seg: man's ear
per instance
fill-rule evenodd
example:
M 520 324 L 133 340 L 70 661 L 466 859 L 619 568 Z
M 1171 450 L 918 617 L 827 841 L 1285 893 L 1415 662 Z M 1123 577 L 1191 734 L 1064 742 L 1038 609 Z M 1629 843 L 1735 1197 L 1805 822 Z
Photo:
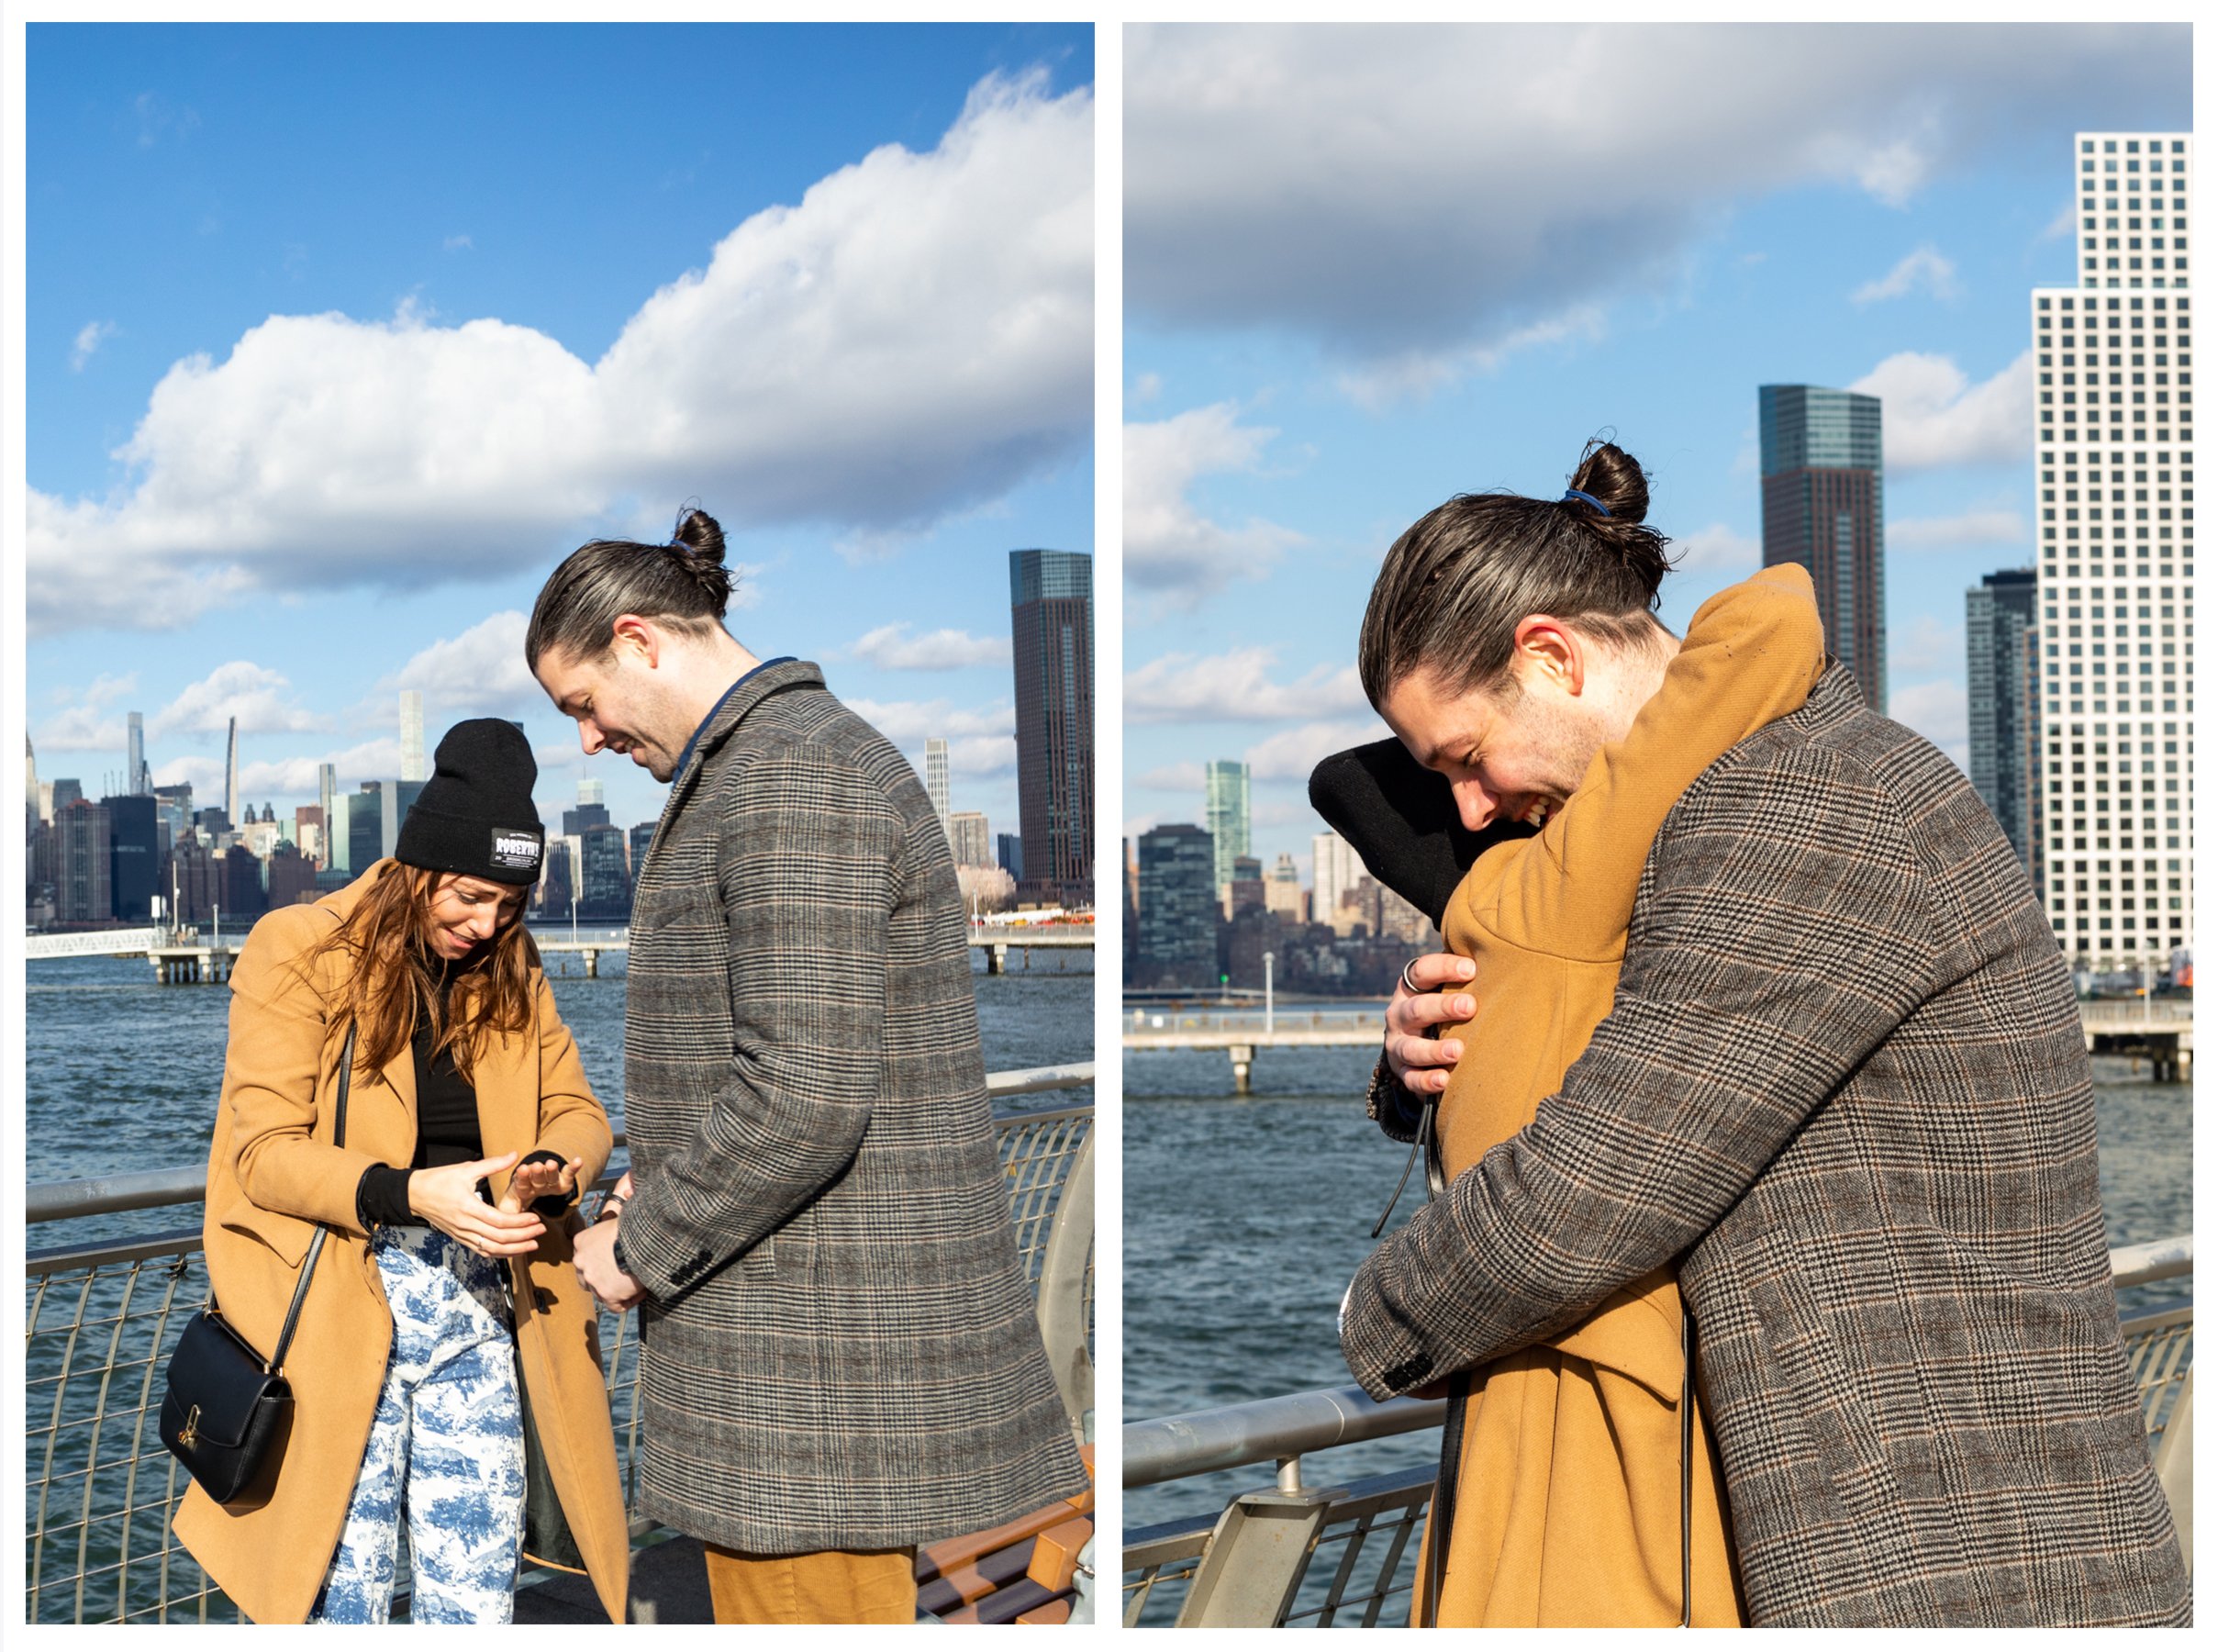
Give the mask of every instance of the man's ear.
M 1520 622 L 1513 636 L 1513 662 L 1522 684 L 1528 687 L 1536 682 L 1553 681 L 1575 698 L 1583 691 L 1586 640 L 1569 624 L 1553 616 L 1533 613 Z
M 650 670 L 657 668 L 664 640 L 659 629 L 650 620 L 637 614 L 627 613 L 619 616 L 612 624 L 612 647 L 619 653 L 630 653 Z

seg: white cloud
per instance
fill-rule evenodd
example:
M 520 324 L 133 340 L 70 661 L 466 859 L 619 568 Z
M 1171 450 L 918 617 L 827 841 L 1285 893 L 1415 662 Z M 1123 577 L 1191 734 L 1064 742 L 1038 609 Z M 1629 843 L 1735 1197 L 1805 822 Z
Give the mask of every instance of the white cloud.
M 1961 680 L 1938 680 L 1904 686 L 1890 686 L 1889 717 L 1924 736 L 1964 769 L 1968 770 L 1968 734 L 1967 692 Z
M 1936 299 L 1953 299 L 1962 293 L 1954 262 L 1929 245 L 1920 247 L 1900 260 L 1886 275 L 1865 283 L 1851 295 L 1851 303 L 1859 306 L 1903 297 L 1921 287 Z
M 118 753 L 126 749 L 128 728 L 120 718 L 106 717 L 92 706 L 72 706 L 39 725 L 30 734 L 30 744 L 39 754 L 95 751 Z
M 599 362 L 585 363 L 544 333 L 491 318 L 437 327 L 408 307 L 384 322 L 338 315 L 272 316 L 242 335 L 223 360 L 195 355 L 169 369 L 119 458 L 130 481 L 111 497 L 29 497 L 28 616 L 40 635 L 88 625 L 170 626 L 249 593 L 352 585 L 407 588 L 546 565 L 562 547 L 651 501 L 700 496 L 730 529 L 808 520 L 868 532 L 914 529 L 989 501 L 1087 445 L 1093 400 L 1092 104 L 1086 90 L 1052 97 L 1039 76 L 982 81 L 937 147 L 923 154 L 889 144 L 811 185 L 798 204 L 759 211 L 723 239 L 707 262 L 648 296 Z
M 2039 239 L 2045 241 L 2073 236 L 2078 230 L 2079 207 L 2075 197 L 2068 195 L 2062 203 L 2056 214 L 2043 231 Z
M 1262 577 L 1286 548 L 1302 541 L 1300 533 L 1256 517 L 1236 525 L 1210 519 L 1187 496 L 1194 483 L 1207 474 L 1254 471 L 1275 429 L 1240 426 L 1235 404 L 1224 402 L 1188 410 L 1165 421 L 1125 425 L 1124 525 L 1125 574 L 1130 584 L 1190 604 L 1238 577 Z
M 1124 90 L 1126 292 L 1136 315 L 1175 326 L 1291 329 L 1358 363 L 1445 355 L 1584 306 L 1673 289 L 1697 250 L 1735 209 L 1788 188 L 1834 185 L 1896 206 L 1978 157 L 2056 140 L 2055 107 L 2068 98 L 2082 125 L 2186 122 L 2191 88 L 2186 25 L 1642 25 L 1618 21 L 1589 25 L 1154 25 L 1126 30 Z
M 74 337 L 69 363 L 72 372 L 81 372 L 105 341 L 118 330 L 114 321 L 95 320 L 85 324 Z
M 1740 534 L 1722 523 L 1714 523 L 1675 540 L 1668 552 L 1677 569 L 1726 572 L 1753 571 L 1761 564 L 1761 541 Z
M 505 610 L 490 616 L 451 639 L 441 639 L 419 652 L 377 684 L 385 710 L 392 710 L 392 696 L 404 689 L 422 692 L 427 709 L 467 709 L 472 715 L 492 715 L 512 709 L 543 709 L 544 694 L 526 664 L 524 644 L 528 618 L 519 610 Z M 435 743 L 437 735 L 428 728 L 426 736 Z
M 1162 394 L 1163 383 L 1161 375 L 1154 372 L 1143 372 L 1134 378 L 1126 395 L 1127 405 L 1139 406 L 1154 401 Z
M 138 128 L 138 144 L 141 149 L 152 148 L 167 137 L 184 138 L 200 126 L 200 117 L 193 108 L 176 104 L 156 93 L 145 92 L 134 97 L 131 107 Z
M 243 755 L 240 778 L 241 798 L 260 801 L 288 798 L 313 798 L 320 794 L 320 765 L 333 764 L 340 790 L 353 791 L 361 780 L 392 778 L 399 773 L 400 751 L 397 738 L 387 737 L 333 751 L 273 760 Z M 211 755 L 185 754 L 153 765 L 153 778 L 156 785 L 191 784 L 198 807 L 221 805 L 225 779 L 223 756 L 220 753 Z
M 1311 770 L 1325 757 L 1337 751 L 1391 736 L 1388 728 L 1374 716 L 1363 719 L 1320 720 L 1276 734 L 1252 747 L 1244 753 L 1254 781 L 1307 781 Z
M 1014 739 L 1014 704 L 963 709 L 943 698 L 928 701 L 879 701 L 849 698 L 844 704 L 898 747 L 920 750 L 926 737 L 954 739 L 992 736 Z
M 442 250 L 449 251 L 474 250 L 474 241 L 472 237 L 466 233 L 446 237 L 442 241 Z
M 1947 624 L 1929 613 L 1919 613 L 1906 626 L 1890 627 L 1889 641 L 1889 667 L 1890 677 L 1900 680 L 1964 667 L 1966 661 L 1966 637 L 1963 623 Z M 1905 691 L 1891 691 L 1891 698 Z
M 1585 303 L 1533 323 L 1511 329 L 1488 342 L 1443 351 L 1413 350 L 1379 359 L 1336 375 L 1336 386 L 1358 405 L 1375 412 L 1400 401 L 1421 398 L 1471 374 L 1491 374 L 1515 352 L 1575 338 L 1599 343 L 1607 331 L 1604 307 Z
M 1203 658 L 1174 652 L 1125 674 L 1124 713 L 1129 723 L 1220 721 L 1279 721 L 1312 719 L 1359 710 L 1366 706 L 1355 666 L 1318 665 L 1293 681 L 1275 682 L 1270 675 L 1276 651 L 1267 646 L 1250 646 Z
M 189 733 L 225 734 L 230 719 L 237 718 L 241 738 L 254 734 L 310 732 L 328 729 L 330 720 L 300 706 L 291 694 L 289 679 L 278 673 L 242 660 L 222 664 L 203 680 L 190 686 L 147 722 L 148 738 L 152 741 Z
M 946 670 L 1006 663 L 1010 657 L 1010 643 L 1007 638 L 977 638 L 959 630 L 944 629 L 911 638 L 908 622 L 900 621 L 875 628 L 851 645 L 846 653 L 885 669 L 913 670 Z
M 1885 526 L 1885 541 L 1889 549 L 1953 548 L 2023 542 L 2029 538 L 2025 522 L 2016 511 L 2005 508 L 1966 511 L 1951 517 L 1889 520 Z
M 1155 767 L 1140 776 L 1133 783 L 1136 788 L 1195 794 L 1198 795 L 1205 789 L 1205 772 L 1201 762 L 1189 760 Z
M 1957 465 L 2022 463 L 2034 427 L 2032 355 L 2030 349 L 1990 379 L 1975 385 L 1951 357 L 1907 351 L 1889 357 L 1847 388 L 1882 400 L 1884 461 L 1889 472 Z

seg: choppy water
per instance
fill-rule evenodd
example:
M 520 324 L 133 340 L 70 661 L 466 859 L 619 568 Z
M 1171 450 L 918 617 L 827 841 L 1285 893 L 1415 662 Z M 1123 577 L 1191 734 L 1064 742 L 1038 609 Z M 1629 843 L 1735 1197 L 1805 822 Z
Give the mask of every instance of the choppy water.
M 1406 1150 L 1387 1140 L 1362 1112 L 1373 1053 L 1352 1050 L 1258 1052 L 1252 1099 L 1234 1098 L 1223 1052 L 1131 1052 L 1124 1061 L 1124 1417 L 1133 1421 L 1351 1381 L 1339 1351 L 1335 1314 L 1347 1281 L 1376 1243 L 1367 1236 L 1400 1172 Z M 2112 1245 L 2158 1239 L 2191 1230 L 2190 1087 L 2123 1081 L 2123 1063 L 2098 1062 L 2097 1109 L 2104 1208 Z M 1232 1493 L 1268 1484 L 1272 1471 L 1265 1466 L 1127 1493 L 1127 1529 L 1220 1505 Z M 1429 1435 L 1343 1447 L 1321 1457 L 1307 1478 L 1322 1484 L 1429 1463 L 1434 1440 Z M 1422 1200 L 1421 1177 L 1404 1194 L 1397 1225 Z
M 27 1181 L 40 1182 L 164 1168 L 205 1160 L 221 1078 L 230 994 L 223 986 L 159 987 L 144 962 L 74 958 L 28 965 L 26 1014 Z M 982 1041 L 989 1072 L 1092 1060 L 1092 972 L 1090 953 L 1038 953 L 1030 971 L 1012 954 L 1010 974 L 989 977 L 975 964 Z M 621 1129 L 625 979 L 621 954 L 603 954 L 599 977 L 586 978 L 576 958 L 552 954 L 549 964 L 558 1008 L 577 1040 L 589 1081 Z M 145 1228 L 149 1215 L 35 1230 L 28 1241 L 33 1248 Z M 1063 1106 L 1091 1099 L 1090 1092 L 1056 1092 L 1020 1099 L 1025 1105 Z M 162 1225 L 197 1225 L 197 1206 L 161 1212 Z

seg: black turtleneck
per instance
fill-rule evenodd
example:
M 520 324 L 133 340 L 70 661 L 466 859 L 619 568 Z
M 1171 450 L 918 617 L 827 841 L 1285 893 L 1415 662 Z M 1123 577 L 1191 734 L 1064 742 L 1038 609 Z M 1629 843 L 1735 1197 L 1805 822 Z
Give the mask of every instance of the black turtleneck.
M 484 1154 L 474 1087 L 458 1069 L 451 1046 L 434 1055 L 430 1015 L 420 1012 L 412 1044 L 417 1096 L 417 1133 L 414 1155 L 407 1169 L 381 1165 L 367 1167 L 358 1187 L 357 1210 L 364 1228 L 415 1222 L 407 1196 L 411 1172 L 473 1161 Z M 535 1212 L 551 1221 L 569 1205 L 567 1196 L 552 1194 L 534 1202 Z M 434 977 L 443 1002 L 450 990 L 454 972 L 451 964 L 442 964 Z M 541 1149 L 527 1155 L 525 1161 L 561 1160 L 559 1154 Z M 490 1202 L 490 1188 L 481 1180 L 479 1193 Z

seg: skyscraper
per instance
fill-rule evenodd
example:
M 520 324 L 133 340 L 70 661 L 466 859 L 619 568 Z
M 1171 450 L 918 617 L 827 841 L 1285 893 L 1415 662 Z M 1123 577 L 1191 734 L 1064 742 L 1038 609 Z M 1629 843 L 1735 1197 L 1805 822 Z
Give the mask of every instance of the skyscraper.
M 224 807 L 227 826 L 235 828 L 239 823 L 240 797 L 239 792 L 238 735 L 236 717 L 229 719 L 227 742 L 226 774 Z
M 1138 915 L 1135 956 L 1137 983 L 1198 987 L 1215 984 L 1217 974 L 1216 935 L 1220 913 L 1214 874 L 1215 857 L 1209 833 L 1191 824 L 1163 825 L 1141 835 L 1138 854 Z
M 953 811 L 944 818 L 953 857 L 956 865 L 983 867 L 993 865 L 988 818 L 979 811 Z
M 343 843 L 347 826 L 339 810 L 340 798 L 337 788 L 335 765 L 329 763 L 318 765 L 318 787 L 321 816 L 324 827 L 322 854 L 318 858 L 325 870 L 346 865 L 343 851 L 335 857 L 333 851 L 334 840 Z
M 2185 133 L 2092 133 L 2074 138 L 2078 284 L 2036 287 L 2030 296 L 2036 395 L 2034 461 L 2040 508 L 2039 575 L 2042 756 L 2041 862 L 2045 902 L 2060 948 L 2075 966 L 2105 971 L 2167 958 L 2191 943 L 2193 496 L 2190 233 L 2192 138 Z
M 1312 844 L 1312 920 L 1320 923 L 1330 923 L 1344 892 L 1353 888 L 1365 871 L 1352 846 L 1335 832 L 1328 831 L 1315 835 Z
M 137 711 L 128 713 L 127 756 L 127 776 L 124 790 L 130 795 L 148 795 L 151 790 L 150 778 L 145 758 L 142 714 Z
M 402 690 L 399 696 L 399 717 L 401 753 L 399 779 L 421 783 L 429 777 L 425 751 L 422 694 L 415 690 Z
M 1090 556 L 1060 551 L 1026 548 L 1009 553 L 1020 826 L 1026 885 L 1036 891 L 1089 904 L 1093 899 L 1094 742 Z
M 1204 823 L 1214 843 L 1214 887 L 1219 895 L 1234 876 L 1232 861 L 1250 853 L 1251 793 L 1249 766 L 1243 761 L 1214 760 L 1205 766 Z
M 2038 732 L 2029 693 L 2028 658 L 2038 653 L 2034 568 L 1991 573 L 1967 592 L 1967 701 L 1970 771 L 1974 787 L 1993 812 L 2017 853 L 2031 864 L 2033 850 L 2031 810 L 2038 767 Z
M 951 803 L 948 742 L 942 738 L 927 737 L 925 753 L 925 777 L 928 796 L 944 834 L 948 830 Z
M 1874 396 L 1810 385 L 1774 385 L 1759 386 L 1764 565 L 1797 562 L 1811 574 L 1829 652 L 1855 675 L 1869 707 L 1884 715 L 1888 706 L 1883 536 L 1881 403 Z

